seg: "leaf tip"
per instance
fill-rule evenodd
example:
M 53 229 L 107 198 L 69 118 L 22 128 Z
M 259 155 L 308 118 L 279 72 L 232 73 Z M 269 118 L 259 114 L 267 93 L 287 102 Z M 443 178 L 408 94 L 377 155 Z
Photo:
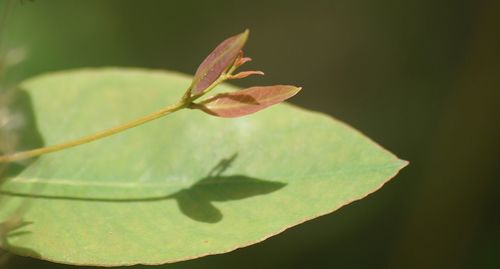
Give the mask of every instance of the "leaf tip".
M 291 93 L 290 97 L 294 96 L 295 95 L 302 90 L 302 87 L 294 86 L 290 86 L 290 91 Z
M 241 49 L 247 41 L 249 37 L 250 32 L 248 28 L 246 30 L 241 33 L 237 35 L 238 37 L 237 39 L 239 40 L 240 48 Z
M 245 44 L 249 37 L 250 31 L 247 27 L 244 31 L 239 34 L 236 35 L 237 38 L 242 46 Z
M 242 36 L 245 36 L 243 37 L 248 38 L 250 32 L 249 28 L 246 28 L 242 34 Z
M 401 169 L 402 169 L 409 165 L 411 163 L 407 160 L 399 159 L 400 170 Z

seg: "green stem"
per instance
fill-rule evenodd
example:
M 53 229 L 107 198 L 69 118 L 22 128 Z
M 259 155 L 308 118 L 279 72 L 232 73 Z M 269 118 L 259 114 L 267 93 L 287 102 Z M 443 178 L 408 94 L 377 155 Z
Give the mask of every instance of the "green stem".
M 122 125 L 111 128 L 106 130 L 71 141 L 59 144 L 26 151 L 14 153 L 9 155 L 0 156 L 0 163 L 16 161 L 35 157 L 44 154 L 58 151 L 95 141 L 135 127 L 154 120 L 179 110 L 186 107 L 191 102 L 190 101 L 182 101 L 166 107 L 160 110 L 147 115 Z
M 221 83 L 228 79 L 236 68 L 233 67 L 227 72 L 223 74 L 214 82 L 201 93 L 197 95 L 190 96 L 190 90 L 188 90 L 181 100 L 176 103 L 166 107 L 158 111 L 152 113 L 119 126 L 114 127 L 103 131 L 74 140 L 54 145 L 31 150 L 13 153 L 11 154 L 0 156 L 0 163 L 6 163 L 36 157 L 45 154 L 59 151 L 98 140 L 135 127 L 162 117 L 184 108 L 192 108 L 193 103 L 192 102 L 204 95 Z

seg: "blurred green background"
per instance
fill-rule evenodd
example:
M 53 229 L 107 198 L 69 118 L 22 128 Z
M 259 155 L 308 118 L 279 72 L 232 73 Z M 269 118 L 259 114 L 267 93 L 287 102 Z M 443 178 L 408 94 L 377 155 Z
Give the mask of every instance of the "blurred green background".
M 233 252 L 165 266 L 170 269 L 193 268 L 500 268 L 500 66 L 500 1 L 416 0 L 245 1 L 96 1 L 35 0 L 37 1 L 12 1 L 2 37 L 2 51 L 16 48 L 26 52 L 26 61 L 4 73 L 3 84 L 12 85 L 34 75 L 52 71 L 83 67 L 126 66 L 176 70 L 191 74 L 210 50 L 221 40 L 246 28 L 251 28 L 251 37 L 245 52 L 255 60 L 248 65 L 265 71 L 267 76 L 250 78 L 235 83 L 242 86 L 287 83 L 303 86 L 304 90 L 291 102 L 309 109 L 322 111 L 350 124 L 402 158 L 412 162 L 397 177 L 379 191 L 334 213 L 295 227 L 262 243 Z M 77 268 L 14 256 L 4 264 L 5 268 Z M 0 12 L 6 11 L 6 0 L 0 0 Z

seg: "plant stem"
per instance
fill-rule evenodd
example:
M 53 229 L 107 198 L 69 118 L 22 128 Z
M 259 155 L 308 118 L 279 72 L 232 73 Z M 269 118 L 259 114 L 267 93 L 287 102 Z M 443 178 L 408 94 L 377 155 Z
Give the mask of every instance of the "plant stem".
M 119 126 L 114 127 L 103 131 L 74 140 L 68 142 L 26 151 L 0 156 L 0 163 L 16 161 L 35 157 L 44 154 L 58 151 L 70 148 L 104 138 L 135 127 L 159 118 L 172 113 L 186 107 L 190 103 L 191 99 L 186 101 L 182 101 L 166 107 L 158 111 L 152 113 Z
M 0 163 L 6 163 L 36 157 L 45 154 L 59 151 L 98 140 L 135 127 L 162 117 L 184 108 L 192 108 L 193 103 L 192 102 L 214 89 L 218 85 L 230 78 L 231 74 L 236 68 L 232 67 L 228 72 L 224 73 L 215 81 L 201 93 L 194 95 L 190 95 L 190 91 L 189 88 L 181 99 L 181 100 L 160 110 L 147 115 L 124 124 L 90 135 L 74 140 L 50 146 L 0 156 Z

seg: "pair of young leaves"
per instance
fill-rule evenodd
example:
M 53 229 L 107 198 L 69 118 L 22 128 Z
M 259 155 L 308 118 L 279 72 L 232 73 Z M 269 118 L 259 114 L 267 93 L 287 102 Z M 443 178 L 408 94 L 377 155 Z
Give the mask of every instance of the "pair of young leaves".
M 194 99 L 206 93 L 223 81 L 233 79 L 241 79 L 253 74 L 263 75 L 264 73 L 260 71 L 245 71 L 235 74 L 232 73 L 242 65 L 252 59 L 243 56 L 242 49 L 248 38 L 249 30 L 246 31 L 225 40 L 216 47 L 204 60 L 198 68 L 195 74 L 191 85 L 186 93 L 185 97 Z M 259 86 L 248 88 L 234 92 L 221 93 L 204 100 L 198 103 L 191 103 L 190 108 L 199 109 L 214 116 L 225 117 L 238 117 L 254 113 L 265 108 L 283 101 L 293 96 L 301 90 L 301 88 L 289 85 L 277 85 L 273 86 Z

